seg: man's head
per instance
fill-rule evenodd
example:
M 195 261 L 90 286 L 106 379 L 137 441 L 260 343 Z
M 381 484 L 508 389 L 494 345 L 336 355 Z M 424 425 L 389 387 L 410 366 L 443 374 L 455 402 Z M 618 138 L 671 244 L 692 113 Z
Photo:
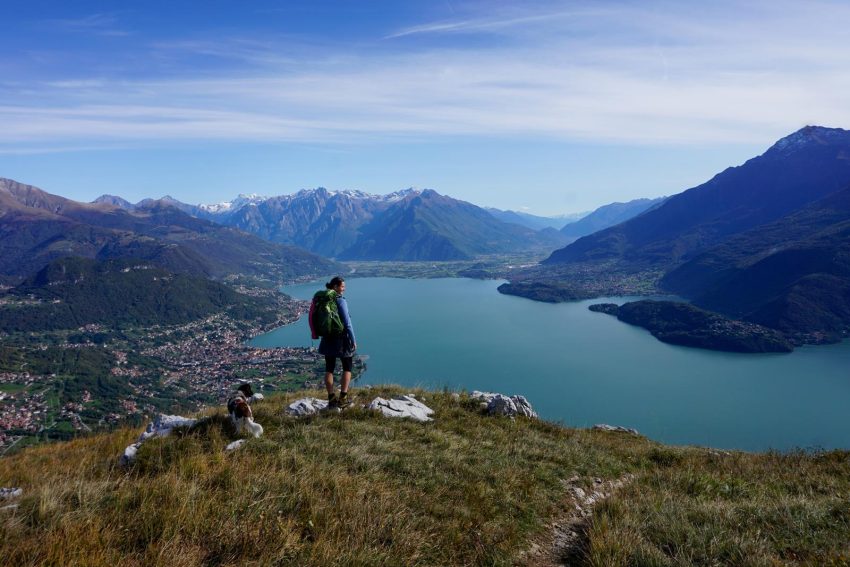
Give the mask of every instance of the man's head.
M 329 280 L 331 281 L 326 284 L 326 288 L 334 290 L 337 294 L 342 295 L 345 290 L 345 280 L 341 276 L 337 276 Z

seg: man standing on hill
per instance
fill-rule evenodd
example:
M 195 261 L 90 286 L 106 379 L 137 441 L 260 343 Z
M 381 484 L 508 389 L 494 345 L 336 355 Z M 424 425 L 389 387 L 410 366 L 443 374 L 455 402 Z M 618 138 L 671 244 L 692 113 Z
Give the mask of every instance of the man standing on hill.
M 333 278 L 325 286 L 328 291 L 317 293 L 311 306 L 309 321 L 313 340 L 319 338 L 318 333 L 319 329 L 314 324 L 314 315 L 317 305 L 317 296 L 322 295 L 329 296 L 330 300 L 335 301 L 335 306 L 342 328 L 341 332 L 326 333 L 322 337 L 317 351 L 325 356 L 325 383 L 328 394 L 329 408 L 341 408 L 351 404 L 348 397 L 353 365 L 353 356 L 357 347 L 356 341 L 346 300 L 343 296 L 345 289 L 345 280 L 338 276 Z M 337 357 L 341 359 L 343 372 L 340 384 L 340 393 L 337 397 L 334 388 L 333 375 L 335 370 Z

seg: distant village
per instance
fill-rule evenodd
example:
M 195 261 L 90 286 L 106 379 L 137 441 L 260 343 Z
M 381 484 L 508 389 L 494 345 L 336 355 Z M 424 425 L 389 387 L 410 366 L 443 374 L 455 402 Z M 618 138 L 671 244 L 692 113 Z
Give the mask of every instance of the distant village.
M 128 363 L 129 345 L 112 350 L 115 360 L 110 374 L 130 386 L 131 394 L 109 405 L 110 411 L 97 411 L 104 400 L 98 400 L 95 393 L 85 390 L 78 398 L 60 404 L 56 386 L 57 375 L 35 375 L 24 371 L 0 373 L 0 455 L 4 454 L 23 440 L 54 436 L 60 430 L 72 436 L 100 428 L 137 423 L 158 412 L 196 410 L 205 405 L 223 403 L 239 381 L 251 381 L 257 391 L 272 391 L 316 386 L 323 370 L 319 355 L 313 347 L 254 348 L 244 344 L 248 339 L 295 320 L 304 314 L 309 304 L 299 300 L 287 300 L 280 319 L 269 325 L 249 325 L 219 314 L 184 325 L 148 329 L 138 343 L 137 354 L 158 362 L 156 369 Z M 64 343 L 63 348 L 109 348 L 92 344 Z M 105 331 L 96 325 L 90 325 L 77 331 L 92 333 Z M 356 360 L 356 375 L 364 370 L 363 360 Z

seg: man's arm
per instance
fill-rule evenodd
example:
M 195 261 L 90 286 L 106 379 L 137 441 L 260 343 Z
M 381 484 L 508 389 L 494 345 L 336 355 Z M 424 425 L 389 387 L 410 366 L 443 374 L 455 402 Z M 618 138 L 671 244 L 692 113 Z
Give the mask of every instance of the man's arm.
M 337 301 L 338 310 L 345 329 L 353 345 L 356 345 L 356 340 L 350 316 L 348 310 L 346 300 L 340 296 Z

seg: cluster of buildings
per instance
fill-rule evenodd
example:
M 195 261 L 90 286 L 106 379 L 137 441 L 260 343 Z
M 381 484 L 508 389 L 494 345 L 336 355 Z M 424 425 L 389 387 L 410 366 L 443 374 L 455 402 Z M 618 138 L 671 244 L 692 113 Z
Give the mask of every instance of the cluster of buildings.
M 27 373 L 0 373 L 0 385 L 15 385 L 15 390 L 0 390 L 0 456 L 24 436 L 38 433 L 43 427 L 48 416 L 49 407 L 45 395 L 45 390 L 33 391 L 38 385 L 38 378 Z
M 85 390 L 80 399 L 66 400 L 60 408 L 52 396 L 53 407 L 49 407 L 47 395 L 54 383 L 55 376 L 32 376 L 22 373 L 0 373 L 0 385 L 7 384 L 7 388 L 0 388 L 0 455 L 22 437 L 37 434 L 58 424 L 66 431 L 90 431 L 93 426 L 119 423 L 169 410 L 169 403 L 184 409 L 225 401 L 240 381 L 250 381 L 258 391 L 313 386 L 320 379 L 323 371 L 322 359 L 314 349 L 296 347 L 254 348 L 244 344 L 252 337 L 295 320 L 307 310 L 309 302 L 281 299 L 280 317 L 274 322 L 263 324 L 235 320 L 222 313 L 179 326 L 155 327 L 145 330 L 141 338 L 130 343 L 106 345 L 115 361 L 108 373 L 128 386 L 131 393 L 109 401 L 109 409 L 99 415 L 96 424 L 91 417 L 99 394 Z M 94 348 L 92 344 L 84 345 L 65 343 L 62 348 Z M 129 355 L 134 353 L 141 355 L 143 362 L 137 365 Z M 98 325 L 79 332 L 105 332 Z M 359 361 L 357 369 L 362 370 L 363 366 Z

